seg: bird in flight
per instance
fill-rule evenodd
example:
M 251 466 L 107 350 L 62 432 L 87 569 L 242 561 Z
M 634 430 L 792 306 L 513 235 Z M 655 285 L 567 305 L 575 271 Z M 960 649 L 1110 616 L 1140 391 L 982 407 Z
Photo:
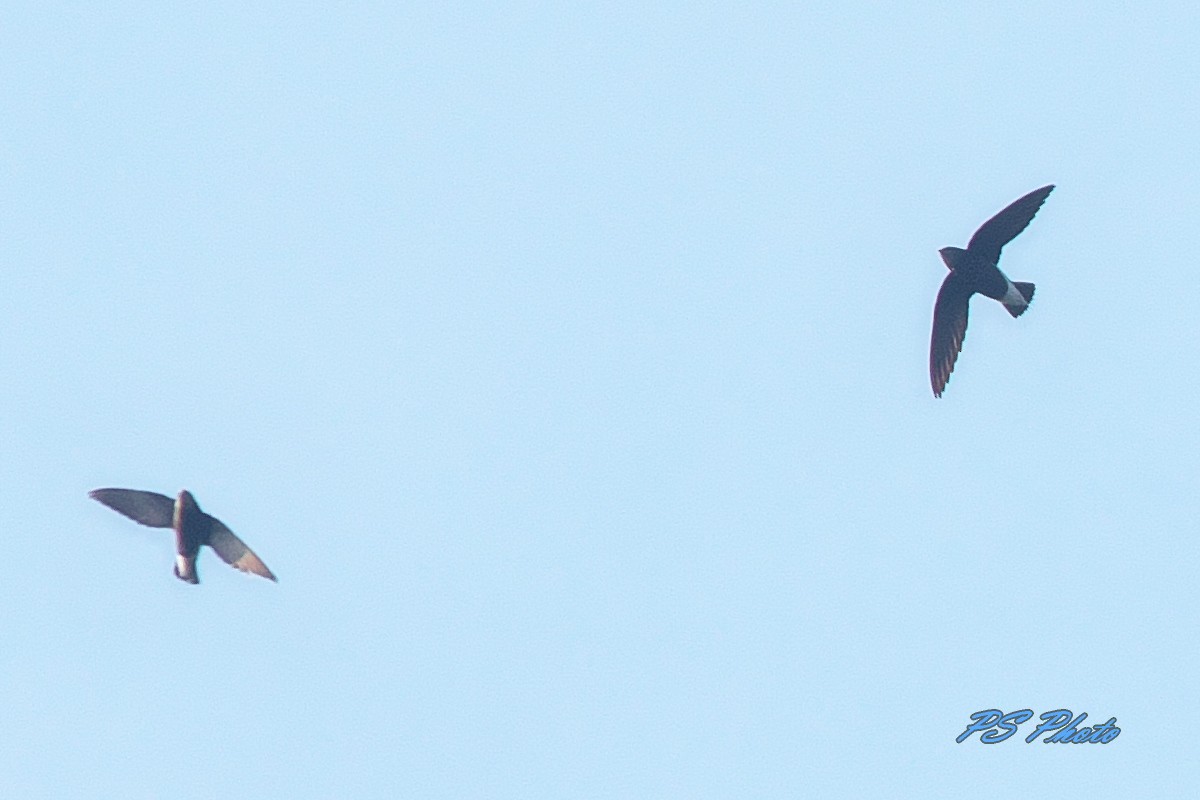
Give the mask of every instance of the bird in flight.
M 248 547 L 219 520 L 202 511 L 189 491 L 183 489 L 175 500 L 155 492 L 114 488 L 102 488 L 89 492 L 90 497 L 137 522 L 150 527 L 173 528 L 175 532 L 177 553 L 174 573 L 179 579 L 197 585 L 199 580 L 196 570 L 196 560 L 201 545 L 209 545 L 223 561 L 240 570 L 276 581 L 276 577 L 253 551 Z
M 945 247 L 938 251 L 950 272 L 940 288 L 935 305 L 930 355 L 930 379 L 935 397 L 941 397 L 961 349 L 967 328 L 969 299 L 973 294 L 978 293 L 1001 302 L 1015 319 L 1027 309 L 1035 290 L 1034 283 L 1012 282 L 998 267 L 1001 249 L 1026 228 L 1055 186 L 1047 185 L 1031 192 L 1015 201 L 987 221 L 974 233 L 965 250 L 957 247 Z

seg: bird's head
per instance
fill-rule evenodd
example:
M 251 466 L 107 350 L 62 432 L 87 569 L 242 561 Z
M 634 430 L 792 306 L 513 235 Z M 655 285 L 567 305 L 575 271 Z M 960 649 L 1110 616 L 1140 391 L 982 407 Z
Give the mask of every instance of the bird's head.
M 956 247 L 944 247 L 939 250 L 939 253 L 947 267 L 951 270 L 955 270 L 965 257 L 966 253 L 964 249 Z

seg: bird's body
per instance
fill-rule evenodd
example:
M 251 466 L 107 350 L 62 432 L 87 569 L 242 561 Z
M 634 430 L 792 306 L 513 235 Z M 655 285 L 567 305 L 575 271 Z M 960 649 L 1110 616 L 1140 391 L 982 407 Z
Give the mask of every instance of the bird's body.
M 176 535 L 176 547 L 177 551 L 175 571 L 175 575 L 182 580 L 196 585 L 199 581 L 195 566 L 200 547 L 207 537 L 204 531 L 208 526 L 204 518 L 208 516 L 202 512 L 190 492 L 185 490 L 180 492 L 173 506 L 172 526 Z
M 174 572 L 179 579 L 192 584 L 200 583 L 195 563 L 201 546 L 208 545 L 227 563 L 238 569 L 276 581 L 276 577 L 257 556 L 219 520 L 202 511 L 189 491 L 182 490 L 175 500 L 157 493 L 138 490 L 108 488 L 91 491 L 90 497 L 137 522 L 150 527 L 172 528 L 176 536 L 176 556 Z
M 1001 302 L 1013 317 L 1019 317 L 1028 307 L 1034 293 L 1034 283 L 1012 282 L 998 267 L 1001 249 L 1027 226 L 1055 186 L 1049 185 L 1032 192 L 1017 200 L 983 224 L 975 233 L 965 249 L 954 247 L 942 248 L 939 253 L 950 272 L 940 288 L 935 306 L 930 355 L 930 377 L 934 395 L 941 397 L 965 338 L 970 297 L 977 293 Z
M 972 288 L 974 292 L 1002 302 L 1014 317 L 1019 316 L 1028 307 L 1029 301 L 1017 287 L 996 265 L 969 251 L 954 247 L 944 247 L 939 252 L 947 266 L 954 274 L 954 279 Z

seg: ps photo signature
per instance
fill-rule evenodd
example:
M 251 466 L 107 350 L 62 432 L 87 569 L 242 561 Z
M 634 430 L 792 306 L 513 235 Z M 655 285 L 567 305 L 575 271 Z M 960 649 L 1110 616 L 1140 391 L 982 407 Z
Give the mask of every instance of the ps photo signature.
M 1121 731 L 1114 716 L 1102 725 L 1079 727 L 1088 716 L 1085 712 L 1074 718 L 1071 710 L 1060 709 L 1040 714 L 1040 722 L 1024 740 L 1029 744 L 1045 733 L 1050 733 L 1042 741 L 1046 743 L 1107 744 L 1117 738 Z M 976 733 L 980 733 L 979 741 L 985 744 L 995 744 L 1007 739 L 1017 732 L 1018 727 L 1034 717 L 1034 713 L 1030 708 L 1006 714 L 998 709 L 987 709 L 970 714 L 971 722 L 956 739 L 956 743 L 962 743 Z

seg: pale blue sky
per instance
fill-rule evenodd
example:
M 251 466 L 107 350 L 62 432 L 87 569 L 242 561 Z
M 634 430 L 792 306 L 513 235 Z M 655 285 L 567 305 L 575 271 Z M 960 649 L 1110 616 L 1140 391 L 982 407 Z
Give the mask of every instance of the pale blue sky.
M 1196 787 L 1197 552 L 1200 350 L 1197 273 L 1199 10 L 1192 4 L 898 3 L 580 3 L 176 4 L 17 3 L 0 20 L 0 523 L 0 677 L 6 746 L 0 749 L 0 786 L 7 797 L 719 798 L 1024 796 L 1048 780 L 1081 796 L 1186 796 Z M 933 299 L 946 271 L 937 255 L 1016 197 L 1048 182 L 1059 186 L 1001 265 L 1039 289 L 1022 319 L 977 298 L 963 353 L 943 400 L 932 398 L 926 369 Z M 173 578 L 171 534 L 136 526 L 86 497 L 99 485 L 194 493 L 280 575 L 279 585 L 240 574 L 203 553 L 198 588 Z M 991 707 L 1115 716 L 1124 733 L 1108 746 L 1051 745 L 954 743 L 973 712 Z

